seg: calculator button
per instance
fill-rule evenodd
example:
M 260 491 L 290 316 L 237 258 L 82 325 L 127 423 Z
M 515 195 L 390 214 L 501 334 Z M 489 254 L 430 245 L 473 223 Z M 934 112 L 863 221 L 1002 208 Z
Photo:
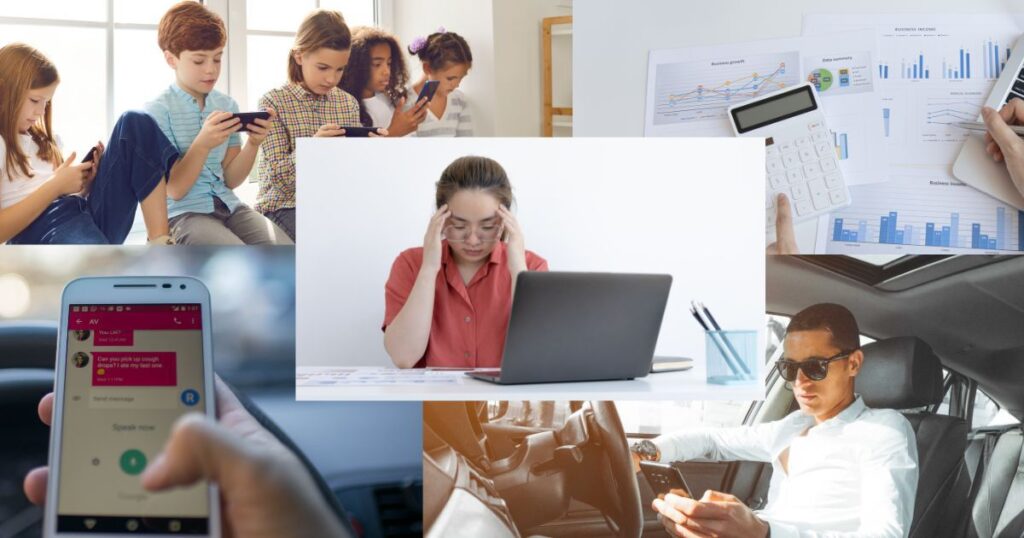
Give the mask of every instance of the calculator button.
M 800 200 L 806 198 L 808 195 L 808 191 L 804 183 L 798 183 L 800 184 L 793 185 L 791 190 L 792 192 L 792 198 L 795 200 Z
M 800 148 L 811 145 L 811 142 L 809 138 L 805 137 L 800 137 L 796 139 L 795 138 L 795 143 L 798 148 Z
M 842 180 L 840 175 L 838 172 L 834 172 L 825 175 L 825 180 L 826 184 L 829 189 L 834 189 L 842 187 Z
M 783 142 L 779 144 L 779 149 L 783 154 L 792 152 L 796 150 L 795 145 L 789 142 Z
M 769 183 L 772 189 L 777 190 L 781 189 L 787 185 L 786 177 L 780 174 L 773 174 L 769 176 Z
M 799 183 L 803 181 L 804 177 L 801 168 L 795 168 L 786 171 L 786 176 L 790 184 Z
M 823 173 L 820 165 L 816 162 L 811 162 L 813 163 L 805 164 L 803 167 L 804 174 L 809 178 L 820 177 Z
M 835 152 L 834 147 L 826 143 L 820 142 L 815 147 L 817 153 L 819 157 L 824 158 L 834 155 Z
M 802 147 L 798 153 L 802 162 L 805 163 L 809 163 L 818 160 L 818 157 L 814 151 L 809 147 Z
M 765 202 L 765 209 L 772 209 L 774 206 L 775 193 L 767 193 Z
M 846 204 L 848 200 L 845 191 L 842 189 L 839 189 L 830 191 L 830 197 L 832 204 L 836 206 Z
M 805 200 L 801 200 L 796 202 L 795 206 L 796 212 L 798 216 L 803 216 L 809 214 L 813 212 L 813 208 L 810 201 Z
M 820 163 L 821 169 L 826 173 L 835 171 L 838 167 L 834 159 L 823 159 Z
M 798 167 L 802 164 L 797 154 L 793 153 L 783 155 L 783 162 L 786 169 Z
M 808 124 L 808 129 L 813 132 L 817 131 L 821 131 L 824 132 L 823 124 L 819 121 L 815 121 Z
M 828 192 L 822 179 L 809 181 L 808 186 L 811 194 L 811 198 L 815 209 L 820 210 L 830 206 Z
M 778 148 L 773 145 L 766 147 L 766 154 L 769 158 L 773 157 L 777 157 L 779 156 L 779 152 Z
M 783 164 L 781 159 L 774 158 L 768 160 L 766 164 L 766 168 L 769 173 L 775 173 L 783 171 Z
M 814 143 L 827 143 L 828 139 L 828 135 L 823 131 L 820 131 L 812 133 L 811 137 Z

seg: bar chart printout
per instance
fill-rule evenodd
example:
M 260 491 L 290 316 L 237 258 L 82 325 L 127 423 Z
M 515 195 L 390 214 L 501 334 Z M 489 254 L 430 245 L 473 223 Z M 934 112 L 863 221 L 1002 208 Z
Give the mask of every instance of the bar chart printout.
M 944 175 L 932 178 L 911 176 L 896 177 L 884 184 L 850 187 L 854 204 L 828 216 L 825 250 L 829 253 L 857 253 L 869 248 L 871 252 L 940 253 L 1024 252 L 1024 213 Z

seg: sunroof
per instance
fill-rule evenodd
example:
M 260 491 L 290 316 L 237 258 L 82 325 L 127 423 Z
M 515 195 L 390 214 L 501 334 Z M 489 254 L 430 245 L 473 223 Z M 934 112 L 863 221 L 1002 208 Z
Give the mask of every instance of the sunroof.
M 872 286 L 876 286 L 906 274 L 949 258 L 949 256 L 927 255 L 865 255 L 849 256 L 812 255 L 799 257 L 811 263 Z

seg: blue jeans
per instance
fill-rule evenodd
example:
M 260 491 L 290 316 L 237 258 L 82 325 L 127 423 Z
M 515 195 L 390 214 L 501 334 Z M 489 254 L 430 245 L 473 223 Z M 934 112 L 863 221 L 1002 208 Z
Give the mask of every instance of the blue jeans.
M 27 228 L 10 240 L 8 244 L 122 244 L 132 227 L 139 202 L 147 197 L 169 173 L 179 154 L 151 117 L 142 112 L 128 111 L 121 116 L 115 126 L 87 198 L 76 196 L 63 196 L 55 200 Z

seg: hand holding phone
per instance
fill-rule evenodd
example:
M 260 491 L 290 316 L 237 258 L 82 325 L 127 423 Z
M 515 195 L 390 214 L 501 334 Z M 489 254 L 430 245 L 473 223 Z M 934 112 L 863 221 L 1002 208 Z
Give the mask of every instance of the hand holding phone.
M 424 84 L 416 100 L 417 104 L 425 99 L 424 104 L 419 106 L 424 106 L 432 100 L 439 86 L 440 81 L 434 80 L 427 80 Z
M 196 279 L 180 277 L 111 277 L 78 279 L 68 284 L 63 293 L 59 334 L 43 536 L 56 538 L 81 533 L 178 533 L 209 537 L 218 537 L 220 527 L 218 494 L 215 486 L 201 481 L 192 487 L 154 495 L 142 486 L 141 475 L 164 449 L 176 421 L 185 414 L 198 412 L 211 419 L 215 416 L 209 295 L 204 285 Z
M 236 113 L 231 116 L 232 120 L 236 118 L 240 120 L 240 132 L 246 132 L 250 131 L 250 126 L 257 125 L 255 121 L 257 119 L 268 121 L 271 117 L 271 113 L 266 111 L 261 111 L 257 112 L 246 112 Z
M 383 129 L 378 127 L 347 126 L 343 126 L 344 134 L 345 137 L 362 138 L 369 137 L 372 135 L 377 136 L 381 136 Z
M 679 469 L 668 464 L 646 461 L 640 461 L 641 470 L 657 497 L 661 498 L 670 493 L 681 496 L 693 498 L 691 491 Z

